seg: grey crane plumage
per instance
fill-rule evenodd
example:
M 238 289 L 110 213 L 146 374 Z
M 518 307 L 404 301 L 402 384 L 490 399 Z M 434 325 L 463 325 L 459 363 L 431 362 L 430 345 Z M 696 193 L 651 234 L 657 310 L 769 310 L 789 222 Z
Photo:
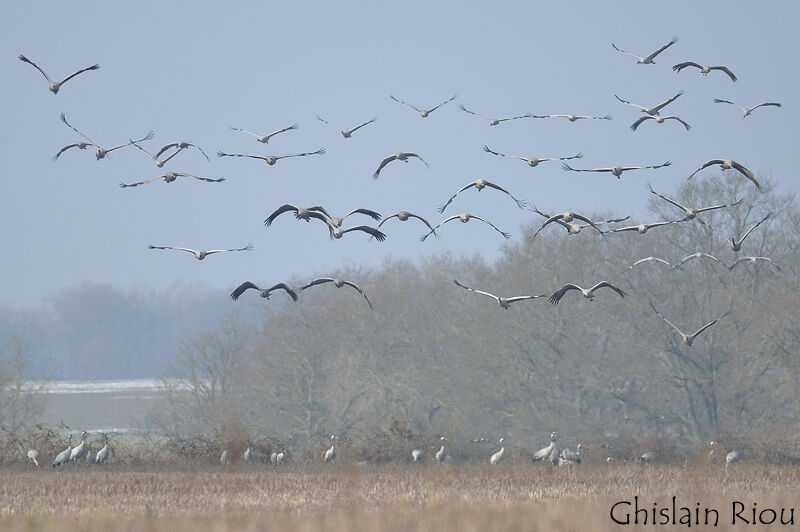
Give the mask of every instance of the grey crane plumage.
M 531 115 L 531 118 L 545 119 L 550 118 L 566 118 L 570 122 L 575 122 L 582 119 L 599 120 L 612 120 L 613 116 L 610 115 L 600 116 L 576 115 L 574 114 L 553 114 L 549 115 Z
M 760 190 L 761 186 L 755 177 L 752 171 L 743 165 L 731 159 L 712 159 L 703 164 L 686 179 L 689 180 L 698 172 L 710 166 L 719 165 L 724 170 L 735 169 L 745 176 L 748 179 Z
M 560 454 L 558 464 L 560 466 L 568 466 L 582 463 L 582 443 L 578 443 L 575 451 L 568 448 L 563 448 Z
M 39 459 L 39 454 L 38 450 L 32 449 L 31 449 L 27 451 L 27 459 L 32 463 L 37 466 L 39 466 L 38 457 Z
M 625 298 L 626 294 L 624 291 L 607 281 L 601 281 L 590 288 L 586 289 L 572 283 L 569 283 L 557 291 L 549 298 L 549 302 L 554 305 L 557 305 L 567 292 L 573 290 L 580 291 L 584 298 L 593 301 L 595 291 L 601 288 L 606 287 L 611 289 L 617 293 L 620 297 Z
M 666 106 L 674 101 L 684 93 L 681 91 L 674 96 L 654 106 L 650 107 L 645 107 L 620 98 L 618 95 L 614 95 L 617 100 L 625 104 L 639 108 L 643 112 L 649 115 L 654 116 L 659 115 L 660 110 Z
M 84 452 L 86 448 L 86 438 L 87 432 L 83 431 L 81 435 L 81 442 L 70 451 L 69 461 L 76 462 L 82 457 Z
M 649 451 L 644 453 L 639 457 L 637 459 L 638 462 L 642 464 L 651 463 L 655 461 L 657 457 L 657 453 L 653 451 Z
M 739 205 L 744 199 L 744 197 L 731 203 L 722 204 L 700 208 L 693 208 L 685 206 L 673 199 L 659 193 L 654 190 L 650 184 L 648 184 L 651 193 L 682 210 L 685 216 L 683 220 L 690 220 L 695 218 L 697 214 L 708 211 Z
M 658 317 L 660 318 L 673 328 L 681 337 L 684 344 L 690 347 L 692 346 L 697 336 L 710 327 L 729 314 L 729 312 L 727 312 L 703 326 L 692 334 L 688 335 L 683 332 L 676 326 L 664 317 L 655 307 L 651 300 L 650 305 Z
M 246 462 L 252 462 L 254 457 L 254 454 L 251 447 L 251 443 L 248 439 L 248 443 L 247 447 L 243 453 L 243 460 Z
M 282 447 L 282 450 L 275 455 L 275 461 L 274 465 L 278 466 L 284 463 L 286 459 L 286 455 L 287 456 L 285 447 Z
M 323 213 L 314 211 L 313 208 L 304 208 L 288 204 L 284 204 L 267 217 L 264 222 L 265 226 L 270 226 L 278 216 L 286 212 L 294 211 L 296 219 L 309 222 L 312 217 L 323 221 L 327 221 Z
M 771 259 L 767 257 L 759 256 L 746 256 L 744 257 L 740 257 L 730 265 L 726 267 L 731 271 L 738 265 L 744 263 L 750 263 L 755 264 L 760 261 L 769 262 L 777 271 L 782 272 L 781 268 Z
M 620 166 L 589 169 L 576 169 L 572 167 L 567 163 L 562 163 L 562 169 L 566 171 L 587 172 L 608 172 L 620 179 L 624 171 L 638 170 L 643 169 L 657 169 L 672 165 L 671 161 L 667 161 L 664 163 L 659 165 L 639 166 Z
M 165 152 L 170 149 L 175 148 L 177 152 L 193 147 L 200 151 L 203 156 L 210 162 L 210 159 L 204 150 L 198 145 L 190 142 L 184 141 L 175 141 L 165 145 L 159 150 L 155 156 L 157 158 L 161 156 Z
M 708 455 L 708 461 L 713 464 L 717 464 L 718 462 L 718 458 L 716 454 L 716 450 L 715 448 L 716 442 L 714 441 L 710 441 L 709 443 L 710 449 Z
M 481 178 L 462 187 L 446 201 L 447 202 L 438 208 L 439 213 L 443 213 L 447 206 L 461 193 L 473 187 L 479 192 L 488 187 L 503 192 L 513 199 L 519 208 L 521 209 L 525 207 L 527 203 L 525 200 L 520 200 L 513 196 L 508 190 L 501 186 L 482 178 Z
M 386 234 L 373 227 L 362 225 L 345 228 L 332 224 L 334 223 L 322 214 L 320 220 L 324 221 L 328 228 L 330 237 L 332 239 L 341 239 L 346 233 L 354 231 L 360 231 L 368 234 L 379 242 L 383 242 L 386 238 Z M 316 218 L 316 216 L 311 216 Z
M 401 161 L 407 163 L 409 158 L 416 158 L 420 160 L 426 167 L 430 168 L 430 166 L 422 157 L 417 154 L 413 152 L 398 152 L 398 153 L 388 156 L 382 160 L 379 166 L 376 171 L 372 175 L 373 179 L 378 179 L 380 173 L 385 166 L 391 162 L 396 160 Z
M 505 448 L 504 444 L 505 438 L 501 437 L 498 442 L 500 446 L 501 446 L 499 450 L 494 453 L 490 456 L 489 461 L 490 465 L 495 466 L 502 462 L 505 457 Z
M 158 175 L 142 181 L 128 184 L 120 182 L 118 187 L 123 188 L 137 187 L 160 179 L 164 179 L 165 183 L 171 183 L 177 180 L 178 177 L 185 177 L 205 182 L 218 183 L 225 181 L 224 177 L 216 179 L 196 176 L 196 175 L 178 172 L 166 172 L 166 173 Z
M 361 294 L 368 304 L 370 310 L 374 310 L 373 306 L 366 294 L 358 285 L 351 281 L 343 280 L 337 278 L 327 277 L 322 277 L 313 280 L 298 289 L 297 292 L 301 292 L 311 287 L 327 283 L 332 283 L 335 287 L 340 288 L 344 286 L 348 286 L 354 289 Z
M 675 72 L 679 72 L 683 69 L 691 66 L 699 69 L 704 76 L 708 75 L 713 70 L 718 70 L 723 72 L 729 76 L 732 82 L 736 82 L 738 78 L 733 73 L 727 66 L 707 66 L 691 61 L 674 64 L 672 68 Z
M 235 301 L 247 290 L 251 288 L 257 290 L 262 298 L 269 299 L 272 291 L 279 289 L 284 290 L 296 303 L 298 297 L 295 291 L 285 283 L 279 283 L 267 289 L 260 288 L 250 281 L 246 281 L 236 288 L 230 295 L 231 299 Z
M 420 463 L 422 460 L 424 454 L 422 449 L 413 449 L 411 452 L 412 462 L 415 462 Z
M 646 263 L 651 264 L 656 263 L 660 263 L 665 265 L 672 269 L 674 266 L 666 260 L 654 256 L 650 256 L 645 258 L 637 260 L 627 268 L 620 273 L 624 273 L 630 270 L 634 267 L 640 264 Z
M 63 112 L 60 115 L 60 120 L 69 127 L 89 142 L 95 149 L 95 155 L 97 160 L 103 159 L 111 152 L 128 146 L 134 144 L 134 142 L 141 142 L 152 139 L 154 135 L 152 130 L 147 133 L 144 137 L 135 141 L 129 139 L 128 143 L 121 144 L 110 148 L 103 148 L 96 143 L 69 123 L 66 118 Z M 57 157 L 65 150 L 70 147 L 65 147 L 55 156 Z M 80 143 L 71 146 L 80 148 Z
M 219 460 L 219 461 L 222 466 L 226 466 L 230 464 L 230 458 L 229 451 L 226 447 L 221 454 Z
M 510 239 L 510 234 L 502 231 L 496 226 L 487 220 L 478 216 L 472 215 L 468 213 L 462 213 L 449 217 L 441 222 L 428 233 L 420 237 L 420 241 L 426 240 L 428 236 L 435 233 L 436 229 L 453 220 L 458 220 L 466 224 L 471 219 L 477 219 L 491 226 L 506 239 Z
M 690 131 L 691 127 L 686 121 L 675 115 L 663 116 L 659 115 L 657 116 L 645 115 L 636 120 L 630 127 L 634 132 L 641 124 L 647 120 L 655 120 L 659 124 L 663 124 L 665 120 L 675 120 L 681 123 L 685 127 L 686 131 Z
M 103 433 L 102 435 L 104 442 L 104 446 L 98 451 L 94 460 L 95 464 L 101 464 L 105 463 L 108 459 L 110 453 L 109 442 L 107 434 Z
M 430 113 L 443 106 L 456 98 L 457 95 L 454 94 L 451 98 L 429 109 L 421 109 L 415 106 L 397 98 L 390 94 L 391 99 L 397 102 L 407 106 L 412 109 L 420 113 L 421 117 L 424 118 L 428 117 Z
M 557 440 L 557 432 L 553 431 L 551 434 L 551 439 L 550 444 L 534 453 L 531 458 L 533 462 L 544 461 L 550 461 L 553 465 L 557 464 L 559 454 L 556 442 Z
M 528 295 L 509 297 L 502 297 L 483 291 L 474 289 L 466 286 L 454 279 L 453 282 L 458 286 L 466 290 L 479 294 L 487 296 L 496 300 L 502 309 L 510 309 L 510 305 L 515 302 L 525 300 L 529 300 L 546 297 L 546 294 L 536 295 L 532 296 Z
M 71 433 L 68 437 L 68 448 L 58 454 L 54 459 L 52 463 L 53 468 L 60 466 L 68 462 L 71 454 L 72 448 L 71 441 L 72 443 L 72 436 Z
M 745 118 L 751 114 L 755 109 L 762 107 L 769 106 L 782 107 L 782 103 L 772 102 L 764 102 L 757 105 L 753 107 L 748 108 L 730 100 L 720 99 L 715 98 L 713 103 L 722 103 L 734 105 L 740 108 L 743 113 L 743 118 Z
M 182 148 L 177 149 L 171 154 L 163 160 L 159 158 L 160 154 L 156 155 L 153 155 L 135 141 L 129 139 L 134 146 L 144 153 L 153 160 L 157 167 L 161 168 L 170 160 L 175 156 L 182 151 Z
M 325 463 L 332 462 L 336 456 L 336 452 L 334 440 L 335 440 L 335 435 L 331 435 L 330 439 L 331 443 L 331 447 L 325 452 L 324 459 Z
M 412 213 L 408 211 L 400 211 L 382 219 L 382 221 L 378 224 L 377 228 L 379 228 L 388 220 L 395 217 L 402 222 L 406 221 L 410 218 L 415 218 L 423 222 L 433 233 L 434 229 L 428 221 L 424 218 L 419 215 Z
M 169 250 L 177 250 L 192 253 L 197 260 L 202 260 L 209 255 L 219 253 L 230 252 L 249 251 L 253 249 L 253 244 L 249 242 L 244 248 L 226 249 L 198 250 L 187 248 L 167 246 L 162 246 L 148 245 L 148 249 Z
M 536 158 L 512 155 L 509 155 L 494 151 L 484 144 L 483 150 L 494 155 L 503 157 L 516 159 L 524 161 L 531 167 L 537 167 L 541 162 L 552 161 L 564 161 L 573 159 L 582 158 L 584 154 L 579 153 L 574 156 L 566 157 L 550 157 Z
M 659 227 L 679 223 L 684 220 L 679 220 L 675 221 L 665 221 L 649 223 L 645 223 L 641 224 L 628 226 L 620 228 L 615 228 L 609 232 L 624 232 L 635 231 L 639 234 L 644 234 L 654 227 Z
M 697 252 L 683 257 L 675 266 L 675 268 L 679 268 L 685 263 L 691 260 L 705 258 L 712 260 L 719 264 L 723 263 L 718 259 L 712 255 L 704 252 Z
M 726 458 L 726 468 L 731 464 L 732 464 L 738 461 L 741 457 L 741 453 L 736 450 L 734 450 L 727 453 Z
M 266 144 L 274 136 L 284 132 L 296 129 L 299 127 L 296 123 L 292 125 L 265 135 L 261 135 L 245 129 L 230 126 L 230 129 L 246 133 L 252 135 L 256 137 L 258 142 Z
M 87 142 L 78 142 L 76 143 L 68 144 L 61 148 L 52 158 L 53 160 L 57 160 L 60 156 L 62 154 L 66 151 L 72 148 L 76 148 L 84 150 L 88 147 L 93 145 Z
M 45 71 L 35 63 L 22 54 L 19 54 L 18 59 L 33 66 L 45 77 L 49 84 L 49 89 L 54 95 L 58 93 L 62 85 L 74 77 L 84 72 L 96 70 L 100 68 L 100 64 L 96 64 L 89 67 L 83 68 L 69 75 L 60 81 L 53 81 Z
M 441 446 L 439 450 L 435 454 L 435 458 L 437 462 L 441 464 L 446 462 L 448 457 L 446 450 L 445 443 L 446 439 L 443 435 L 442 437 L 440 437 Z
M 492 117 L 474 112 L 467 109 L 464 105 L 460 105 L 459 109 L 469 114 L 488 120 L 490 126 L 494 126 L 498 125 L 503 122 L 513 120 L 524 118 L 533 118 L 534 115 L 530 114 L 530 113 L 522 115 L 504 118 L 498 118 Z
M 344 138 L 351 138 L 352 134 L 359 129 L 371 123 L 375 122 L 378 118 L 373 118 L 350 129 L 346 130 L 342 129 L 317 115 L 318 120 L 338 130 Z
M 588 227 L 592 227 L 596 229 L 603 235 L 603 231 L 599 229 L 599 226 L 612 223 L 618 223 L 626 220 L 630 218 L 630 215 L 622 218 L 611 219 L 582 224 L 575 224 L 568 222 L 564 222 L 563 217 L 559 218 L 558 216 L 552 221 L 564 227 L 569 235 L 575 235 L 580 234 L 582 230 Z M 551 218 L 551 215 L 540 211 L 535 205 L 530 209 L 529 209 L 543 217 L 547 220 Z M 574 218 L 574 213 L 561 213 L 564 214 L 568 214 Z
M 306 152 L 282 155 L 267 155 L 267 156 L 243 154 L 233 154 L 220 151 L 216 152 L 218 157 L 239 157 L 259 159 L 264 161 L 271 166 L 275 164 L 279 160 L 286 158 L 310 156 L 311 155 L 320 155 L 326 153 L 326 149 L 323 147 L 313 152 Z
M 640 56 L 636 54 L 619 48 L 612 42 L 612 47 L 616 50 L 625 54 L 630 55 L 637 58 L 637 64 L 656 64 L 653 60 L 655 57 L 678 41 L 678 37 L 674 36 L 670 42 L 651 53 L 645 56 Z
M 554 222 L 562 224 L 567 228 L 568 232 L 577 234 L 583 228 L 578 228 L 576 231 L 570 227 L 569 223 L 576 219 L 583 221 L 603 235 L 603 231 L 598 228 L 596 223 L 586 216 L 570 211 L 566 211 L 559 214 L 549 216 L 538 210 L 534 205 L 534 211 L 546 218 L 546 220 L 534 234 L 532 238 L 533 240 L 548 225 Z
M 744 241 L 750 233 L 765 221 L 771 217 L 773 213 L 769 211 L 760 221 L 756 223 L 747 230 L 744 235 L 737 239 L 736 237 L 726 235 L 719 230 L 709 224 L 697 218 L 703 225 L 720 234 L 730 242 L 732 251 L 739 252 Z
M 327 217 L 331 224 L 336 227 L 341 227 L 345 219 L 350 216 L 356 214 L 362 214 L 368 216 L 374 220 L 379 221 L 381 217 L 380 213 L 368 209 L 362 208 L 353 209 L 342 217 L 333 217 L 323 206 L 313 206 L 308 208 L 309 211 L 316 211 L 321 213 L 326 217 Z

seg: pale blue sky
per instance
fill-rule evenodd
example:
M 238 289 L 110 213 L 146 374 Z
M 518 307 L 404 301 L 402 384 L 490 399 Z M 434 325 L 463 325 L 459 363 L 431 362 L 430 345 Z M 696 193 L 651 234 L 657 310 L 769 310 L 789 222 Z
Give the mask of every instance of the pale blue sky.
M 86 279 L 125 288 L 167 288 L 179 282 L 229 291 L 246 279 L 265 284 L 358 266 L 377 266 L 387 256 L 417 257 L 444 252 L 496 258 L 503 238 L 479 222 L 445 225 L 439 240 L 417 241 L 423 226 L 393 220 L 384 225 L 388 238 L 382 245 L 359 233 L 331 242 L 322 224 L 298 222 L 286 214 L 266 229 L 262 220 L 282 203 L 321 204 L 338 213 L 364 206 L 388 215 L 399 210 L 418 212 L 435 224 L 443 218 L 435 209 L 461 186 L 483 176 L 548 210 L 606 211 L 641 218 L 645 213 L 648 181 L 666 193 L 709 158 L 731 157 L 778 181 L 780 192 L 797 191 L 791 125 L 797 118 L 796 2 L 764 11 L 744 2 L 586 2 L 503 3 L 469 2 L 338 3 L 250 2 L 231 7 L 193 2 L 86 3 L 16 2 L 5 6 L 0 36 L 3 116 L 2 141 L 0 303 L 33 303 Z M 62 111 L 75 126 L 103 145 L 118 144 L 153 129 L 157 137 L 145 145 L 154 151 L 171 140 L 196 141 L 212 158 L 210 163 L 195 151 L 182 152 L 163 169 L 228 180 L 220 184 L 180 181 L 120 190 L 117 183 L 138 181 L 163 172 L 134 148 L 114 152 L 109 160 L 96 161 L 91 151 L 70 150 L 56 163 L 49 158 L 78 137 L 57 119 Z M 504 194 L 470 191 L 459 196 L 444 215 L 467 211 L 487 218 L 517 239 L 532 213 L 519 211 Z M 482 152 L 483 144 L 505 153 L 534 156 L 584 155 L 577 168 L 673 161 L 672 168 L 623 175 L 565 173 L 553 162 L 534 168 Z M 688 134 L 678 123 L 646 123 L 634 134 L 628 127 L 640 114 L 615 100 L 613 95 L 651 106 L 683 89 L 685 94 L 668 108 L 694 126 Z M 614 116 L 614 121 L 519 120 L 494 127 L 457 109 L 459 104 L 481 113 L 496 115 L 567 113 Z M 148 243 L 205 249 L 243 246 L 252 240 L 254 252 L 213 256 L 201 262 L 184 253 L 147 250 Z M 55 97 L 38 71 L 16 59 L 21 52 L 58 78 L 98 62 L 102 69 L 73 78 Z M 270 167 L 256 160 L 213 157 L 218 150 L 266 155 L 315 150 L 326 146 L 324 156 L 282 160 Z M 684 60 L 728 65 L 740 79 L 736 84 L 717 71 L 705 78 L 692 68 L 676 74 L 669 67 Z M 384 156 L 400 151 L 416 151 L 432 165 L 393 163 L 374 182 L 370 176 Z M 738 108 L 711 103 L 716 96 L 751 106 L 766 100 L 784 102 L 783 109 L 760 109 L 744 121 Z M 647 66 L 612 49 L 611 44 L 646 55 L 675 36 L 681 39 Z M 456 94 L 459 98 L 424 119 L 388 98 L 391 94 L 426 108 Z M 300 129 L 276 137 L 265 146 L 228 126 L 268 132 L 296 122 Z M 314 118 L 316 114 L 347 128 L 377 116 L 379 120 L 346 139 Z

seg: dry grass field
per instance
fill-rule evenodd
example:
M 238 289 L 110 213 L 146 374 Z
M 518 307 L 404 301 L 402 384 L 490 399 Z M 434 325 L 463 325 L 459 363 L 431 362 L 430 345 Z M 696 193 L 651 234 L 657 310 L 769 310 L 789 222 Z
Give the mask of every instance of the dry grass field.
M 613 503 L 639 496 L 640 506 L 651 510 L 654 502 L 669 509 L 674 494 L 678 505 L 692 510 L 692 528 L 703 528 L 704 513 L 700 511 L 701 527 L 694 523 L 694 508 L 716 508 L 720 516 L 716 530 L 731 529 L 733 501 L 740 501 L 747 509 L 739 515 L 750 520 L 754 502 L 759 512 L 771 507 L 779 511 L 775 527 L 780 530 L 780 509 L 800 505 L 795 489 L 800 483 L 800 467 L 741 464 L 727 472 L 721 467 L 658 465 L 647 467 L 628 465 L 578 467 L 573 473 L 563 468 L 537 467 L 527 463 L 505 463 L 495 468 L 482 465 L 363 467 L 338 463 L 328 468 L 291 465 L 276 470 L 268 466 L 236 464 L 227 470 L 134 471 L 118 468 L 81 467 L 56 471 L 15 466 L 0 470 L 0 531 L 106 531 L 110 530 L 176 532 L 243 530 L 451 531 L 620 530 L 635 528 L 614 523 L 608 514 Z M 749 530 L 755 528 L 738 519 L 736 528 Z

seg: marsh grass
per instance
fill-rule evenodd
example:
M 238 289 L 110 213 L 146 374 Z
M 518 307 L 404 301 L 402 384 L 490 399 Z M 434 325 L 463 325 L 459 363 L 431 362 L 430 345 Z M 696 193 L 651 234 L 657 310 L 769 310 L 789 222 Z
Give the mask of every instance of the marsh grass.
M 602 530 L 621 529 L 608 518 L 612 502 L 637 496 L 648 507 L 655 501 L 666 506 L 674 494 L 682 505 L 719 507 L 723 517 L 734 499 L 749 505 L 791 507 L 796 498 L 792 495 L 800 481 L 800 467 L 744 464 L 727 472 L 720 467 L 656 465 L 652 467 L 628 465 L 578 467 L 573 473 L 565 469 L 513 463 L 494 468 L 481 464 L 366 467 L 350 464 L 335 464 L 331 467 L 292 465 L 277 469 L 260 465 L 173 471 L 135 471 L 128 468 L 76 468 L 54 471 L 44 468 L 17 468 L 0 470 L 0 531 L 99 531 L 116 530 L 182 532 L 237 530 L 346 530 L 365 531 L 426 530 Z M 724 530 L 731 524 L 726 516 L 716 529 Z

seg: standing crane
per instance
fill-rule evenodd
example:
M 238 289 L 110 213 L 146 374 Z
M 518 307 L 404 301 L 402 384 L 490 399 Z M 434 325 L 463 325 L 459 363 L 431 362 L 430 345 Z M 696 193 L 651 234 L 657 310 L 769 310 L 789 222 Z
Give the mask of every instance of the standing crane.
M 101 464 L 106 462 L 109 456 L 110 451 L 108 443 L 109 442 L 108 437 L 106 433 L 102 433 L 102 437 L 104 442 L 104 446 L 97 452 L 95 459 L 95 464 Z
M 86 448 L 86 436 L 87 432 L 83 431 L 81 435 L 81 442 L 75 447 L 71 449 L 71 452 L 69 457 L 69 461 L 76 462 L 81 458 Z
M 72 449 L 72 444 L 71 446 L 72 438 L 71 433 L 68 438 L 68 447 L 63 451 L 57 455 L 52 463 L 52 467 L 61 466 L 69 460 Z
M 335 447 L 334 442 L 336 436 L 332 434 L 330 438 L 331 442 L 331 447 L 325 452 L 324 459 L 325 463 L 331 462 L 335 459 L 336 455 L 336 451 Z
M 495 466 L 502 462 L 505 456 L 505 448 L 503 444 L 505 438 L 501 437 L 498 442 L 502 446 L 499 450 L 493 454 L 491 456 L 489 460 L 490 465 Z
M 556 443 L 557 439 L 557 431 L 551 431 L 551 441 L 549 445 L 539 450 L 531 456 L 534 462 L 543 461 L 548 461 L 555 465 L 558 463 L 559 453 Z

